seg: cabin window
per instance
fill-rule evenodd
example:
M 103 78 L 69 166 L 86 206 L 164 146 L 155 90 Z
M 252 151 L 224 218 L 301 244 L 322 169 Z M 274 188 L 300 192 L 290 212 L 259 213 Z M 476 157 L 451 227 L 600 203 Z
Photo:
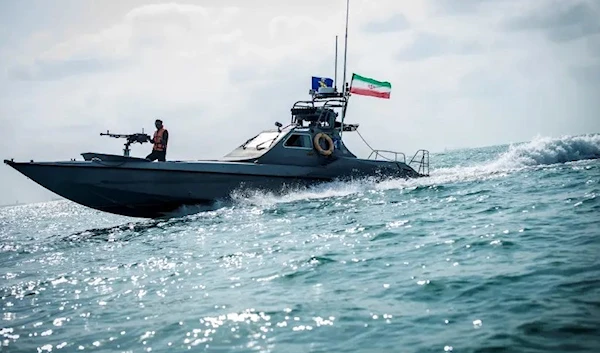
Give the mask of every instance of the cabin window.
M 298 148 L 312 149 L 311 136 L 307 134 L 293 134 L 285 141 L 284 145 L 285 147 Z
M 273 141 L 279 136 L 279 132 L 265 132 L 261 133 L 257 136 L 247 143 L 245 145 L 246 148 L 250 148 L 263 149 L 268 148 Z

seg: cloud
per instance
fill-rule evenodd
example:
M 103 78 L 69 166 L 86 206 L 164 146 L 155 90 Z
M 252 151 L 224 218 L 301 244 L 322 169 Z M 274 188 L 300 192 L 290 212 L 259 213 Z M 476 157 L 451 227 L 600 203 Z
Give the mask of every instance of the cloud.
M 215 49 L 221 52 L 227 49 L 227 45 L 239 39 L 239 31 L 223 32 L 223 28 L 229 28 L 239 12 L 236 8 L 208 9 L 201 6 L 171 3 L 146 5 L 133 9 L 124 15 L 122 21 L 95 33 L 76 35 L 40 53 L 33 59 L 18 64 L 9 70 L 9 76 L 14 79 L 40 80 L 57 79 L 70 76 L 109 70 L 128 69 L 130 64 L 139 65 L 152 56 L 160 58 L 171 57 L 197 57 L 201 55 L 214 56 Z
M 449 0 L 434 0 L 430 2 L 435 13 L 444 14 L 470 14 L 478 12 L 483 6 L 489 4 L 493 2 L 497 3 L 503 0 L 463 0 L 459 1 Z
M 251 28 L 237 26 L 241 16 L 236 8 L 207 8 L 195 5 L 159 4 L 141 6 L 126 13 L 120 21 L 96 32 L 74 35 L 50 48 L 39 53 L 29 60 L 13 65 L 9 73 L 9 79 L 25 80 L 32 83 L 15 85 L 4 96 L 4 101 L 13 101 L 0 109 L 0 116 L 13 116 L 35 96 L 37 108 L 31 106 L 29 125 L 18 122 L 11 123 L 14 129 L 22 133 L 74 123 L 83 118 L 91 122 L 98 129 L 137 129 L 158 115 L 162 116 L 174 135 L 183 139 L 172 139 L 174 152 L 178 150 L 177 142 L 223 124 L 226 120 L 244 128 L 231 132 L 231 142 L 223 147 L 218 138 L 213 141 L 218 147 L 210 151 L 216 157 L 237 145 L 236 139 L 246 139 L 252 124 L 272 125 L 272 115 L 261 112 L 260 104 L 274 100 L 266 96 L 262 102 L 255 100 L 266 91 L 272 96 L 274 87 L 289 84 L 288 78 L 310 78 L 311 73 L 289 70 L 289 64 L 322 71 L 328 71 L 322 60 L 314 64 L 314 58 L 307 54 L 311 45 L 316 46 L 316 53 L 331 43 L 331 39 L 311 40 L 301 30 L 314 33 L 323 25 L 307 16 L 274 16 L 267 22 L 270 36 L 250 36 Z M 307 88 L 285 97 L 282 101 L 291 105 L 298 94 L 306 95 Z M 256 116 L 248 117 L 245 113 L 248 106 L 254 106 Z M 55 81 L 49 86 L 36 85 L 35 80 Z M 193 158 L 188 149 L 182 149 L 182 157 Z M 51 86 L 51 95 L 44 96 L 44 91 Z M 331 46 L 326 57 L 333 61 Z M 44 118 L 52 105 L 52 117 Z M 280 88 L 278 93 L 287 91 Z
M 570 72 L 576 80 L 580 83 L 584 84 L 592 89 L 597 89 L 600 85 L 600 60 L 599 62 L 588 64 L 575 66 L 571 67 Z
M 12 79 L 29 81 L 30 80 L 38 80 L 42 81 L 49 80 L 55 80 L 71 76 L 76 76 L 89 73 L 97 73 L 123 67 L 125 61 L 116 62 L 112 62 L 95 58 L 88 58 L 86 59 L 48 60 L 36 60 L 34 64 L 13 67 L 8 70 L 8 77 Z
M 411 44 L 403 49 L 397 54 L 396 59 L 403 61 L 417 61 L 447 55 L 467 55 L 479 53 L 483 48 L 475 42 L 454 40 L 450 37 L 443 36 L 438 34 L 423 32 L 418 32 L 414 38 Z
M 534 9 L 526 14 L 513 19 L 508 20 L 506 24 L 507 28 L 517 30 L 543 30 L 548 38 L 553 41 L 558 42 L 569 41 L 588 36 L 593 34 L 600 33 L 600 5 L 596 2 L 589 0 L 573 0 L 571 1 L 555 1 L 551 3 L 547 2 L 544 5 Z
M 510 95 L 514 88 L 514 85 L 519 83 L 514 81 L 511 82 L 512 78 L 503 76 L 504 71 L 476 70 L 478 71 L 471 71 L 460 78 L 458 86 L 458 91 L 462 94 L 472 97 L 477 97 L 481 99 L 487 99 Z
M 410 24 L 406 18 L 406 17 L 401 14 L 394 14 L 386 19 L 377 21 L 371 21 L 364 25 L 363 30 L 369 33 L 379 33 L 396 32 L 403 31 L 409 28 Z
M 586 42 L 587 48 L 588 53 L 593 57 L 596 58 L 600 58 L 600 34 L 599 34 L 592 36 L 588 37 Z

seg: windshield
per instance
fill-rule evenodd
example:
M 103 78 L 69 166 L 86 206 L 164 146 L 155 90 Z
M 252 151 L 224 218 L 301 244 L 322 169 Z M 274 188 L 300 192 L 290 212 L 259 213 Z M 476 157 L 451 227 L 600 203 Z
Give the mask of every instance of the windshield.
M 261 149 L 268 148 L 272 141 L 276 139 L 279 135 L 281 133 L 274 131 L 276 132 L 264 132 L 260 134 L 245 144 L 244 148 L 254 148 Z

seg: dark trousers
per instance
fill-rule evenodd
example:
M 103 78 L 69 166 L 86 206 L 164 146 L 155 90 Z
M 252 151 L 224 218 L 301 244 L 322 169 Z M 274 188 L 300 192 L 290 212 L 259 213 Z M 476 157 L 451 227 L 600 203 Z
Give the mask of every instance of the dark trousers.
M 145 158 L 151 161 L 157 160 L 162 162 L 166 161 L 166 151 L 158 151 L 154 150 Z

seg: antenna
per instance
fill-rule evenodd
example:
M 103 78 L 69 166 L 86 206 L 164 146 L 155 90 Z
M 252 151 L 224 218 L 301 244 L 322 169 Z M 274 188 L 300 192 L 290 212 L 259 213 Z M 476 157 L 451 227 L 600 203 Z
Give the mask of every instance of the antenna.
M 338 49 L 338 37 L 336 34 L 335 49 L 335 71 L 334 78 L 335 88 L 337 92 L 337 71 L 338 73 L 337 65 L 338 59 L 337 61 Z
M 346 79 L 346 71 L 347 51 L 348 30 L 349 5 L 349 0 L 347 0 L 346 17 L 345 37 L 344 52 L 344 58 L 343 79 L 343 86 L 342 88 L 345 95 L 346 91 L 345 93 Z
M 342 91 L 343 97 L 347 97 L 346 86 L 346 76 L 347 56 L 347 52 L 348 30 L 349 6 L 349 0 L 347 0 L 346 13 L 346 17 L 345 38 L 344 51 L 343 84 Z M 344 128 L 344 123 L 345 115 L 347 104 L 347 99 L 342 110 L 340 136 L 341 139 Z

